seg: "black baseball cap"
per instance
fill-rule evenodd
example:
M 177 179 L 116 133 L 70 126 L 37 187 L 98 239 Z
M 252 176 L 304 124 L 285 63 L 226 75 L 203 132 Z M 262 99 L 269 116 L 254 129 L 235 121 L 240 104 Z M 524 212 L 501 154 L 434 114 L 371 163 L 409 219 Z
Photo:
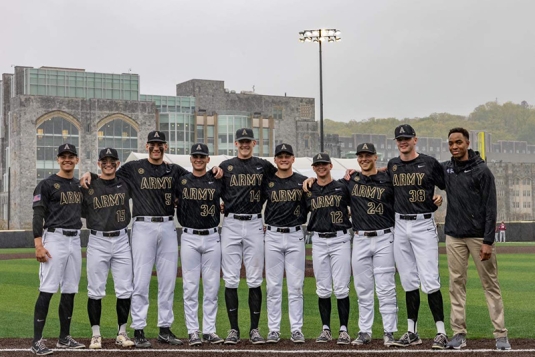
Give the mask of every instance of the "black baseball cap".
M 413 128 L 408 124 L 403 124 L 396 127 L 395 132 L 395 139 L 400 138 L 409 138 L 417 136 Z
M 294 154 L 292 146 L 288 144 L 283 143 L 278 145 L 277 145 L 275 149 L 275 156 L 276 156 L 282 153 L 286 153 L 291 155 L 293 156 Z
M 77 153 L 76 147 L 72 144 L 68 143 L 64 143 L 66 144 L 63 144 L 58 147 L 58 151 L 57 155 L 58 157 L 64 153 L 70 153 L 74 155 L 78 156 Z
M 166 140 L 165 133 L 161 131 L 151 131 L 148 135 L 147 143 L 152 142 L 159 142 L 166 143 Z
M 207 156 L 209 155 L 209 151 L 208 146 L 202 143 L 197 143 L 192 146 L 190 155 L 202 155 Z
M 357 146 L 356 154 L 365 153 L 375 154 L 377 153 L 375 148 L 373 144 L 371 143 L 362 143 Z
M 319 153 L 313 157 L 313 161 L 312 166 L 313 166 L 318 163 L 331 163 L 331 160 L 328 154 L 326 153 Z
M 116 149 L 112 148 L 105 148 L 101 150 L 99 154 L 99 161 L 100 161 L 108 157 L 117 160 L 119 160 L 118 153 Z
M 246 140 L 251 140 L 251 141 L 255 140 L 253 132 L 253 130 L 249 128 L 241 128 L 236 131 L 235 141 Z

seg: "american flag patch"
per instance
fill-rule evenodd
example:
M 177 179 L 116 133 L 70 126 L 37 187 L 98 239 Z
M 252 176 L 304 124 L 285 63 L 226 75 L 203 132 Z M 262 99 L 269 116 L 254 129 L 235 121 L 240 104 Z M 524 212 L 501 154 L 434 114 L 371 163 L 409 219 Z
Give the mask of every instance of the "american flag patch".
M 37 194 L 39 195 L 35 195 L 33 198 L 33 202 L 37 202 L 41 200 L 41 194 Z

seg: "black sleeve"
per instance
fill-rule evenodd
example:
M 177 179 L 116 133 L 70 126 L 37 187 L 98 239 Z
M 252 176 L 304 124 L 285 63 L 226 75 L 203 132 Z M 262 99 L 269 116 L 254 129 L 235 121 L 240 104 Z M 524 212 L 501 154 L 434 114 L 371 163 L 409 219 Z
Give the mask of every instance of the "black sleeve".
M 98 179 L 99 178 L 98 174 L 90 172 L 91 178 L 92 183 L 93 181 Z
M 480 183 L 481 187 L 481 192 L 483 192 L 483 199 L 485 206 L 485 211 L 486 213 L 485 220 L 484 243 L 490 245 L 494 244 L 495 234 L 495 230 L 497 214 L 497 203 L 495 182 L 494 177 L 491 171 L 487 168 L 483 172 Z
M 33 208 L 33 219 L 32 223 L 33 231 L 34 238 L 42 237 L 43 231 L 43 222 L 45 218 L 45 208 L 42 206 L 38 206 Z
M 439 187 L 441 190 L 445 190 L 445 181 L 444 166 L 438 162 L 435 158 L 433 168 L 433 176 L 435 179 L 435 186 Z
M 268 177 L 274 175 L 278 170 L 278 168 L 270 162 L 264 159 L 265 163 L 265 167 L 266 173 L 268 176 Z

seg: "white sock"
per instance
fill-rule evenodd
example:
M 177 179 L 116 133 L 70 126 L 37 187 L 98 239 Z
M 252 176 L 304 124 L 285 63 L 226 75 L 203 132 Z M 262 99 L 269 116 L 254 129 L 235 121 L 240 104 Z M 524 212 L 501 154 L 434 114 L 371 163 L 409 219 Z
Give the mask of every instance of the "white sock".
M 323 325 L 323 330 L 330 330 L 330 327 L 326 325 Z
M 94 325 L 90 328 L 92 328 L 92 336 L 101 336 L 100 331 L 100 326 L 98 325 Z
M 411 319 L 408 319 L 408 331 L 414 333 L 416 333 L 417 322 Z
M 341 326 L 339 331 L 343 331 L 347 332 L 347 327 L 344 325 Z
M 437 321 L 436 324 L 437 329 L 437 333 L 440 333 L 446 335 L 446 333 L 444 323 L 443 321 Z
M 119 330 L 118 333 L 126 333 L 126 324 L 123 324 L 119 326 Z

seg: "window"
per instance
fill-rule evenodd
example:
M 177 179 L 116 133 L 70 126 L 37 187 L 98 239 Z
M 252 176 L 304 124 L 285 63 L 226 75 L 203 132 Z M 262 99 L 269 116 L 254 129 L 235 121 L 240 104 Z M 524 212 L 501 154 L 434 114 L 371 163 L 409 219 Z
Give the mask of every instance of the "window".
M 99 151 L 104 148 L 109 147 L 115 148 L 117 151 L 119 156 L 119 160 L 124 163 L 132 151 L 135 152 L 138 150 L 138 131 L 130 124 L 124 120 L 119 118 L 109 121 L 100 127 L 97 134 L 98 138 L 98 149 Z

